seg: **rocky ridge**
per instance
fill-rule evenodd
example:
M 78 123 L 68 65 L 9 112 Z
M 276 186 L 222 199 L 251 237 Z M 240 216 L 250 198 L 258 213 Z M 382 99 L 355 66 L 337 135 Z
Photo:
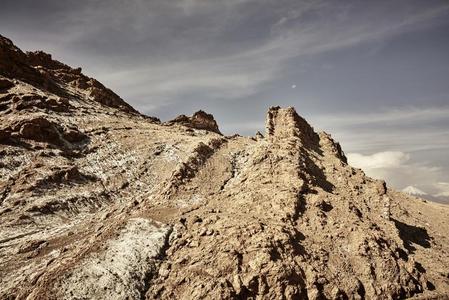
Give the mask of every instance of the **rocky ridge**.
M 98 82 L 40 52 L 24 53 L 5 38 L 0 39 L 0 299 L 195 299 L 203 298 L 240 299 L 402 299 L 412 297 L 424 299 L 443 299 L 449 295 L 449 227 L 447 206 L 422 201 L 387 188 L 385 182 L 374 180 L 348 165 L 341 147 L 326 133 L 318 133 L 292 108 L 271 107 L 267 113 L 265 134 L 254 137 L 222 136 L 213 116 L 201 111 L 190 117 L 182 116 L 166 123 L 141 115 L 118 96 Z

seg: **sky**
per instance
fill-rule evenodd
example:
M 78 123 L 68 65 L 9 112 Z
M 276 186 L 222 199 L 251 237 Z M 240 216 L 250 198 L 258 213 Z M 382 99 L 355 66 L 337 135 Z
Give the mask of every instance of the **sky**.
M 325 130 L 340 142 L 352 165 L 363 169 L 368 175 L 386 180 L 389 186 L 399 189 L 412 186 L 434 197 L 444 198 L 449 204 L 449 1 L 427 0 L 364 1 L 232 0 L 39 0 L 2 0 L 0 15 L 0 34 L 12 39 L 22 50 L 43 50 L 52 54 L 54 58 L 75 67 L 81 66 L 85 74 L 101 81 L 141 112 L 167 120 L 181 114 L 191 114 L 201 108 L 213 114 L 225 134 L 253 135 L 258 130 L 263 131 L 265 114 L 269 106 L 292 106 L 318 130 Z

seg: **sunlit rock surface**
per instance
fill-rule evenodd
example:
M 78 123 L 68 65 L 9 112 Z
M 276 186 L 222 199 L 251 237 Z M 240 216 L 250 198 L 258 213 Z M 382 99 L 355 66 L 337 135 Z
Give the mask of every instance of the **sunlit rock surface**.
M 427 202 L 386 188 L 385 183 L 365 176 L 363 172 L 348 165 L 341 147 L 326 133 L 318 133 L 292 108 L 273 107 L 268 110 L 265 134 L 259 133 L 254 137 L 222 136 L 213 116 L 201 111 L 190 117 L 182 116 L 166 123 L 140 114 L 118 96 L 98 82 L 40 52 L 23 53 L 6 38 L 0 37 L 0 299 L 7 299 L 307 299 L 401 299 L 414 296 L 430 299 L 449 296 L 449 208 L 445 206 Z

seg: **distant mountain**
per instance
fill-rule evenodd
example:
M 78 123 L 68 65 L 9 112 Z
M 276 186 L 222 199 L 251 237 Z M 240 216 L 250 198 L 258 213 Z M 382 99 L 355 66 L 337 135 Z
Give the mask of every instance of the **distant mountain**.
M 422 196 L 427 195 L 427 193 L 413 186 L 407 186 L 406 188 L 402 189 L 402 193 L 403 192 L 410 195 L 417 196 Z
M 434 195 L 427 193 L 424 191 L 416 187 L 412 186 L 408 186 L 403 189 L 402 188 L 402 192 L 408 195 L 438 203 L 449 204 L 449 196 L 443 193 L 438 194 Z

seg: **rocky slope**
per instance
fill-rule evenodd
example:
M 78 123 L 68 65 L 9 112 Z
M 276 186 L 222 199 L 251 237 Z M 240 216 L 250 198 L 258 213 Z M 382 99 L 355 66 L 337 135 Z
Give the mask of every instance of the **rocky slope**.
M 449 207 L 423 201 L 386 188 L 386 183 L 366 177 L 362 171 L 349 166 L 339 145 L 327 133 L 318 133 L 291 108 L 270 107 L 267 115 L 265 136 L 259 133 L 256 137 L 222 136 L 212 116 L 200 111 L 191 117 L 181 116 L 167 123 L 140 114 L 118 96 L 98 82 L 40 52 L 23 53 L 6 38 L 0 38 L 0 298 L 5 299 L 291 299 L 401 299 L 412 297 L 427 299 L 446 299 L 449 294 Z

